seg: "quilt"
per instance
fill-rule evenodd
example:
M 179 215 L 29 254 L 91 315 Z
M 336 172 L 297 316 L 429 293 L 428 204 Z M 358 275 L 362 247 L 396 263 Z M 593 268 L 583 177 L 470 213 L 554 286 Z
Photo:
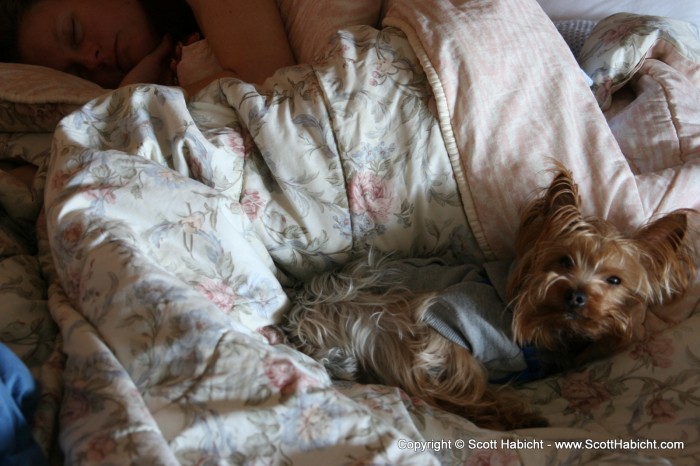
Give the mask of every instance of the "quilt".
M 34 433 L 47 450 L 55 434 L 51 417 L 59 411 L 58 440 L 66 464 L 479 464 L 606 463 L 696 464 L 700 457 L 697 387 L 700 348 L 694 335 L 700 328 L 697 287 L 675 307 L 653 310 L 649 334 L 635 346 L 605 360 L 518 388 L 549 420 L 553 427 L 509 432 L 486 431 L 459 417 L 432 408 L 394 388 L 332 381 L 318 363 L 267 337 L 264 326 L 276 322 L 289 305 L 286 288 L 372 247 L 410 257 L 439 257 L 451 263 L 511 258 L 519 208 L 549 181 L 551 160 L 563 162 L 575 173 L 588 213 L 609 217 L 624 229 L 671 208 L 699 208 L 696 134 L 685 118 L 669 118 L 682 156 L 671 163 L 642 167 L 634 158 L 647 159 L 615 123 L 631 110 L 624 102 L 607 108 L 607 94 L 631 95 L 645 65 L 655 63 L 684 88 L 664 84 L 666 108 L 682 100 L 687 115 L 698 118 L 687 98 L 700 87 L 697 29 L 680 23 L 624 16 L 600 25 L 582 52 L 582 66 L 595 82 L 592 93 L 574 57 L 534 0 L 433 2 L 398 0 L 388 10 L 381 27 L 359 26 L 339 31 L 314 63 L 285 68 L 259 87 L 233 79 L 220 80 L 189 99 L 177 88 L 137 85 L 102 95 L 63 119 L 55 130 L 51 151 L 22 149 L 15 155 L 40 165 L 40 175 L 29 189 L 3 181 L 7 252 L 2 263 L 5 295 L 25 299 L 14 308 L 33 309 L 18 320 L 15 313 L 5 313 L 3 341 L 10 339 L 45 386 Z M 635 59 L 617 60 L 612 51 L 639 49 L 639 41 L 663 29 Z

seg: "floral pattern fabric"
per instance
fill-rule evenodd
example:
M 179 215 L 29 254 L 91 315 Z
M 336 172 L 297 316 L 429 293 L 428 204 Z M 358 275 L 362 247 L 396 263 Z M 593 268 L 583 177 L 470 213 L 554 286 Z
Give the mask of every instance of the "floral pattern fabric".
M 211 456 L 226 462 L 273 461 L 326 450 L 400 464 L 427 461 L 397 447 L 401 433 L 393 424 L 366 414 L 366 409 L 335 390 L 321 368 L 283 346 L 270 346 L 256 330 L 276 321 L 289 304 L 283 286 L 338 264 L 370 246 L 410 255 L 430 255 L 452 260 L 475 253 L 441 135 L 430 106 L 431 91 L 406 39 L 397 29 L 360 28 L 340 34 L 323 62 L 282 70 L 260 89 L 237 80 L 221 80 L 188 104 L 179 90 L 154 86 L 129 87 L 94 101 L 62 121 L 56 132 L 46 191 L 49 239 L 60 287 L 52 296 L 52 316 L 68 333 L 65 338 L 66 364 L 61 436 L 69 462 L 115 461 L 125 456 L 133 460 L 147 454 L 155 462 L 196 462 Z M 150 448 L 153 442 L 169 444 L 168 449 Z
M 595 27 L 581 51 L 579 57 L 582 67 L 594 81 L 592 88 L 602 108 L 607 109 L 611 103 L 612 95 L 629 81 L 640 68 L 646 59 L 675 55 L 682 57 L 690 62 L 700 63 L 700 30 L 696 24 L 667 18 L 651 16 L 643 16 L 627 13 L 620 13 L 611 16 L 602 21 Z
M 0 340 L 19 356 L 40 383 L 41 397 L 32 419 L 27 420 L 33 426 L 32 433 L 43 452 L 48 456 L 56 447 L 56 421 L 62 395 L 62 380 L 63 360 L 58 329 L 49 311 L 47 277 L 52 269 L 50 257 L 37 251 L 44 251 L 45 228 L 41 228 L 40 213 L 42 202 L 43 184 L 46 172 L 45 162 L 49 159 L 51 134 L 0 134 L 0 159 L 5 163 L 0 170 L 0 298 L 3 304 L 0 313 Z M 17 179 L 9 168 L 19 161 L 33 163 L 41 167 L 31 186 L 27 186 Z
M 24 158 L 41 166 L 34 188 L 27 190 L 4 176 L 0 182 L 9 248 L 0 268 L 5 303 L 0 330 L 46 387 L 34 434 L 48 451 L 60 401 L 59 443 L 66 464 L 533 464 L 697 464 L 700 458 L 697 429 L 698 295 L 697 289 L 679 307 L 692 316 L 681 326 L 667 329 L 612 357 L 517 389 L 550 420 L 552 427 L 499 433 L 478 428 L 466 420 L 432 408 L 394 388 L 332 382 L 319 364 L 275 341 L 260 327 L 276 320 L 288 305 L 285 287 L 373 246 L 411 256 L 439 256 L 449 261 L 480 260 L 488 251 L 479 230 L 490 231 L 489 215 L 518 192 L 521 158 L 541 153 L 543 147 L 519 142 L 539 108 L 508 107 L 500 127 L 491 129 L 494 103 L 509 92 L 510 75 L 498 63 L 530 52 L 537 47 L 555 55 L 558 38 L 533 0 L 497 0 L 477 9 L 462 5 L 464 16 L 439 16 L 446 3 L 406 2 L 406 12 L 423 14 L 451 27 L 420 36 L 396 10 L 387 17 L 397 28 L 355 28 L 338 34 L 317 64 L 286 69 L 259 88 L 236 80 L 219 81 L 188 102 L 179 90 L 154 86 L 129 87 L 103 96 L 60 122 L 49 161 L 46 142 L 40 135 L 10 135 L 1 140 L 4 159 Z M 495 167 L 506 158 L 513 167 L 498 179 L 503 194 L 484 210 L 470 210 L 468 203 L 488 194 L 489 177 L 471 179 L 469 197 L 464 189 L 464 169 L 483 163 L 484 151 Z M 433 62 L 442 73 L 474 68 L 476 81 L 449 80 L 440 90 L 426 54 L 433 39 L 447 45 L 438 54 L 452 59 Z M 448 45 L 477 24 L 490 45 L 488 61 L 462 41 L 470 61 Z M 545 66 L 515 73 L 521 83 L 548 81 L 556 72 Z M 603 442 L 647 440 L 685 442 L 640 450 Z M 602 144 L 572 137 L 562 151 L 583 154 Z M 455 161 L 453 150 L 463 126 L 474 135 L 461 149 L 465 161 Z M 450 101 L 476 109 L 472 119 L 444 110 Z M 571 94 L 549 94 L 545 108 L 571 105 Z M 549 122 L 551 129 L 537 132 L 537 140 L 556 141 L 560 125 Z M 589 91 L 575 78 L 570 79 L 577 96 Z M 598 121 L 602 115 L 567 112 L 571 116 Z M 599 441 L 596 448 L 555 441 Z M 517 25 L 526 23 L 535 33 L 522 35 Z M 39 214 L 44 190 L 46 220 Z M 458 118 L 453 126 L 444 122 L 447 114 Z M 563 44 L 561 68 L 569 63 Z M 454 22 L 466 23 L 465 31 L 454 29 Z

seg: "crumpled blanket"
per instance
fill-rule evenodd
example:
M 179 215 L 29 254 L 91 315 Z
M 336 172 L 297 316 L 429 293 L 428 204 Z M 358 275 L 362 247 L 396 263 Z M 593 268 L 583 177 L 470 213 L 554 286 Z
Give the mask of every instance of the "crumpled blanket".
M 62 121 L 55 136 L 46 189 L 47 234 L 56 269 L 50 279 L 49 308 L 61 331 L 66 362 L 60 436 L 67 463 L 196 463 L 367 462 L 397 464 L 457 464 L 497 455 L 482 448 L 434 452 L 406 450 L 404 440 L 490 438 L 494 435 L 389 389 L 333 385 L 319 365 L 282 345 L 273 345 L 256 330 L 278 318 L 289 302 L 283 287 L 340 263 L 370 246 L 411 256 L 434 256 L 453 262 L 510 257 L 520 206 L 549 181 L 548 164 L 552 157 L 571 167 L 580 185 L 586 211 L 611 218 L 622 226 L 635 225 L 647 217 L 644 189 L 622 153 L 574 59 L 543 12 L 530 0 L 447 2 L 395 1 L 380 30 L 363 26 L 340 32 L 318 63 L 288 68 L 259 88 L 233 79 L 217 81 L 188 103 L 180 90 L 155 86 L 129 87 L 96 100 Z M 575 398 L 566 387 L 592 387 L 607 402 L 613 396 L 599 388 L 599 373 L 586 373 L 538 387 L 566 417 L 567 399 L 577 417 L 570 426 L 583 427 L 585 415 L 598 406 Z M 583 461 L 615 460 L 626 464 L 636 453 L 521 449 L 501 452 L 499 459 L 538 463 L 574 457 Z M 628 424 L 644 434 L 650 422 L 619 406 L 599 436 L 626 435 Z M 498 434 L 502 438 L 589 438 L 588 429 L 552 430 Z M 692 207 L 698 198 L 686 198 L 683 191 L 667 185 L 667 206 Z M 695 382 L 690 374 L 672 385 L 683 394 Z M 690 438 L 698 435 L 680 421 L 674 427 Z M 692 182 L 692 172 L 680 167 L 676 178 Z M 687 457 L 697 453 L 690 448 L 682 452 L 659 453 Z M 645 393 L 639 403 L 656 406 Z M 645 372 L 638 363 L 628 373 Z
M 51 251 L 58 266 L 50 297 L 51 311 L 63 331 L 66 356 L 64 417 L 70 426 L 61 431 L 69 462 L 95 454 L 99 442 L 101 461 L 146 453 L 132 444 L 148 445 L 149 455 L 165 463 L 184 460 L 195 443 L 203 454 L 228 458 L 277 458 L 314 452 L 335 445 L 341 449 L 401 438 L 395 426 L 366 417 L 365 409 L 333 389 L 324 370 L 283 346 L 272 346 L 256 330 L 276 321 L 289 303 L 283 286 L 337 264 L 370 245 L 411 255 L 428 255 L 455 261 L 460 255 L 479 254 L 470 235 L 439 128 L 434 117 L 429 85 L 402 32 L 361 27 L 338 34 L 324 62 L 285 69 L 261 88 L 232 79 L 213 84 L 188 104 L 180 90 L 155 86 L 125 88 L 90 103 L 61 122 L 57 129 L 46 191 L 46 208 Z M 413 452 L 397 451 L 395 445 L 364 453 L 394 462 L 404 458 L 421 461 Z M 268 449 L 259 450 L 260 425 L 266 427 Z M 306 418 L 320 408 L 321 419 L 309 424 Z M 88 416 L 91 423 L 70 422 Z
M 594 78 L 593 92 L 605 113 L 612 131 L 634 175 L 645 211 L 650 214 L 664 212 L 680 207 L 697 209 L 700 197 L 700 185 L 697 181 L 700 155 L 700 66 L 700 29 L 692 24 L 660 17 L 618 14 L 602 21 L 597 25 L 580 55 L 581 66 Z M 620 37 L 626 37 L 626 47 L 621 49 L 617 44 Z

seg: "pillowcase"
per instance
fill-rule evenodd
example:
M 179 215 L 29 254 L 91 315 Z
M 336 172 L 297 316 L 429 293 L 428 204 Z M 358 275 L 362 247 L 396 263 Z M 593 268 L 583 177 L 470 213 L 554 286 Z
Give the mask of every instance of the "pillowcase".
M 666 60 L 672 56 L 677 65 L 684 64 L 686 74 L 700 77 L 700 34 L 697 28 L 687 22 L 653 16 L 649 16 L 621 13 L 612 16 L 598 23 L 580 52 L 579 61 L 582 68 L 593 80 L 592 88 L 602 109 L 607 110 L 610 106 L 613 94 L 627 83 L 635 74 L 645 59 L 654 58 Z
M 98 85 L 69 74 L 43 67 L 22 64 L 0 63 L 0 132 L 51 132 L 62 118 L 87 102 L 107 91 Z
M 615 13 L 626 12 L 647 15 L 663 16 L 691 22 L 700 27 L 700 2 L 695 0 L 563 0 L 536 0 L 552 20 L 579 19 L 601 20 Z
M 312 63 L 326 47 L 337 30 L 358 25 L 368 25 L 375 26 L 379 22 L 383 3 L 390 3 L 390 0 L 379 1 L 375 0 L 278 0 L 278 6 L 285 23 L 287 33 L 292 50 L 299 63 Z

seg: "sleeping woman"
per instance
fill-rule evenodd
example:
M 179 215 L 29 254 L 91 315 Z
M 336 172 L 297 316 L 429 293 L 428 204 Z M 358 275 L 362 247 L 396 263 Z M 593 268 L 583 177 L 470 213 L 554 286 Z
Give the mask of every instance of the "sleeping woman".
M 195 33 L 203 35 L 220 66 L 220 71 L 190 85 L 188 91 L 193 92 L 220 77 L 233 76 L 258 84 L 279 68 L 295 63 L 275 0 L 32 0 L 0 0 L 0 60 L 45 66 L 76 75 L 107 88 L 113 88 L 136 83 L 176 84 L 172 64 L 178 43 Z
M 195 35 L 205 35 L 207 55 L 216 62 L 212 74 L 202 76 L 200 66 L 196 80 L 181 84 L 190 95 L 220 77 L 238 77 L 247 82 L 260 83 L 278 69 L 295 63 L 275 0 L 0 0 L 0 61 L 41 65 L 78 76 L 106 88 L 115 88 L 137 83 L 178 84 L 174 62 L 181 49 L 181 42 Z M 29 184 L 33 176 L 20 180 Z

